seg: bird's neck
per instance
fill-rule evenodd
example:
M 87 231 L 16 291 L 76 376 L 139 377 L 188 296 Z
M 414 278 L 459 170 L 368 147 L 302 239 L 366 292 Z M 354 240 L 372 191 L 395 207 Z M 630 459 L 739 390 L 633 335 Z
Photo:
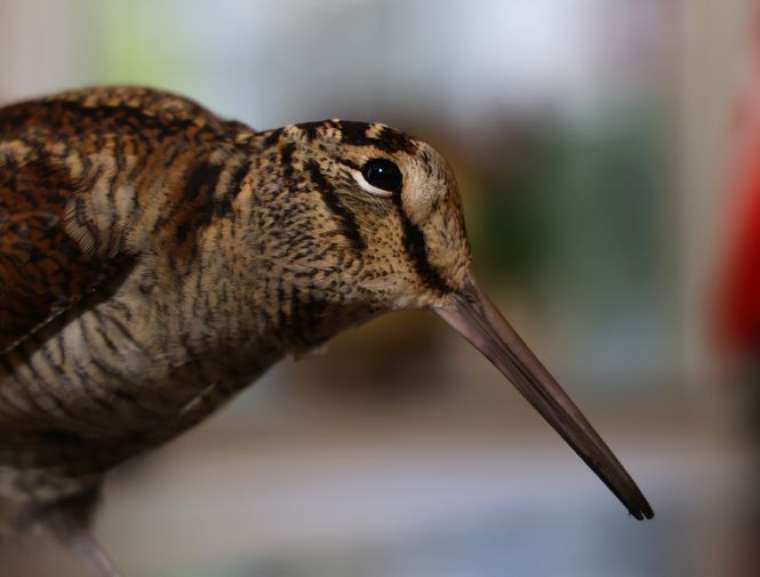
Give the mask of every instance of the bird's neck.
M 319 288 L 299 280 L 298 272 L 270 261 L 253 261 L 238 253 L 240 246 L 217 244 L 214 251 L 199 250 L 197 257 L 200 261 L 181 279 L 173 279 L 175 286 L 152 291 L 145 296 L 157 334 L 163 334 L 162 340 L 181 353 L 180 363 L 195 362 L 210 365 L 214 373 L 225 372 L 245 383 L 287 355 L 299 356 L 322 345 L 343 330 L 363 323 L 381 312 L 365 305 L 355 305 L 326 298 Z M 161 278 L 148 273 L 149 278 Z

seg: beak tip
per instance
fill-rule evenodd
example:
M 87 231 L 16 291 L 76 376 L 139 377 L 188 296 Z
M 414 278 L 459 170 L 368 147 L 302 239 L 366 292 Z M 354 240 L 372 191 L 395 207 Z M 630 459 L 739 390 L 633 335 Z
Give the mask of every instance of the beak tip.
M 640 516 L 636 518 L 639 520 L 650 520 L 654 518 L 655 514 L 653 510 L 649 504 L 645 502 L 645 505 L 640 512 Z
M 654 518 L 655 514 L 647 499 L 641 494 L 640 494 L 633 504 L 625 503 L 626 507 L 628 510 L 629 514 L 639 521 L 650 520 Z

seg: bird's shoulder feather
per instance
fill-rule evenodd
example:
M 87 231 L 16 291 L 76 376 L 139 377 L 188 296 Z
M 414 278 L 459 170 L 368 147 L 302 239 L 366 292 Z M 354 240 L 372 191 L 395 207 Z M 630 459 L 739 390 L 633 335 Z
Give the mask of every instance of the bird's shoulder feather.
M 106 270 L 113 258 L 102 258 L 89 253 L 66 229 L 67 212 L 78 185 L 62 167 L 28 153 L 27 157 L 12 154 L 11 148 L 20 153 L 24 152 L 22 144 L 11 145 L 0 140 L 0 354 L 11 349 L 53 318 L 81 300 L 105 280 Z
M 254 131 L 241 124 L 223 120 L 190 99 L 162 91 L 137 87 L 103 87 L 76 90 L 0 107 L 0 354 L 8 351 L 58 315 L 84 299 L 112 277 L 120 277 L 136 248 L 124 246 L 124 238 L 136 239 L 138 227 L 145 234 L 162 227 L 181 232 L 198 219 L 196 204 L 211 196 L 222 167 L 206 170 L 208 150 L 249 137 Z M 148 203 L 160 203 L 154 184 L 163 180 L 166 189 L 177 193 L 162 211 L 147 211 L 158 215 L 151 227 L 138 222 Z M 202 188 L 206 196 L 195 193 Z
M 137 98 L 156 99 L 158 94 L 135 90 L 82 90 L 15 104 L 0 108 L 0 355 L 8 352 L 59 315 L 81 301 L 116 273 L 124 260 L 118 249 L 99 254 L 88 241 L 93 236 L 87 231 L 70 227 L 73 221 L 87 218 L 74 219 L 76 211 L 86 205 L 76 200 L 86 197 L 95 185 L 98 160 L 107 154 L 106 140 L 119 135 L 119 123 L 130 114 L 127 109 L 109 108 L 115 106 L 138 107 Z M 173 109 L 179 118 L 188 118 L 192 111 L 190 103 L 183 107 L 178 104 Z M 155 120 L 160 112 L 155 104 L 153 110 Z M 141 119 L 146 112 L 135 112 L 135 117 Z M 127 141 L 131 137 L 122 135 L 120 139 Z

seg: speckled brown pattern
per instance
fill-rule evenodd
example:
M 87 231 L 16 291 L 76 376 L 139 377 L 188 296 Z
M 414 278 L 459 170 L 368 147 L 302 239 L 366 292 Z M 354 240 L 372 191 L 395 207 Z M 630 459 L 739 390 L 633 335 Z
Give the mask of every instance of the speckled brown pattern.
M 313 348 L 342 330 L 389 310 L 437 305 L 466 283 L 470 258 L 455 179 L 443 159 L 431 147 L 383 125 L 329 120 L 257 133 L 240 123 L 224 121 L 186 98 L 143 88 L 92 88 L 0 108 L 0 495 L 27 502 L 55 501 L 96 487 L 107 470 L 129 457 L 173 437 L 200 421 L 281 357 Z M 403 173 L 403 188 L 386 197 L 368 192 L 356 180 L 362 166 L 373 157 L 393 160 Z

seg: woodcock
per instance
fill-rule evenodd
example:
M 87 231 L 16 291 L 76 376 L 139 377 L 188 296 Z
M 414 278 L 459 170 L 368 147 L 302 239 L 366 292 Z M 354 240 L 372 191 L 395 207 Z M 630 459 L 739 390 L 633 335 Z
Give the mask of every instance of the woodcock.
M 104 475 L 119 463 L 163 443 L 202 421 L 286 354 L 313 349 L 343 330 L 390 311 L 421 308 L 435 312 L 465 337 L 507 377 L 607 485 L 637 520 L 654 515 L 637 486 L 581 413 L 475 283 L 470 271 L 470 254 L 456 181 L 446 161 L 430 146 L 384 125 L 328 120 L 257 132 L 240 123 L 221 119 L 188 99 L 151 89 L 116 87 L 78 90 L 0 108 L 0 495 L 16 505 L 11 527 L 22 530 L 41 525 L 67 544 L 103 576 L 117 574 L 86 530 Z

